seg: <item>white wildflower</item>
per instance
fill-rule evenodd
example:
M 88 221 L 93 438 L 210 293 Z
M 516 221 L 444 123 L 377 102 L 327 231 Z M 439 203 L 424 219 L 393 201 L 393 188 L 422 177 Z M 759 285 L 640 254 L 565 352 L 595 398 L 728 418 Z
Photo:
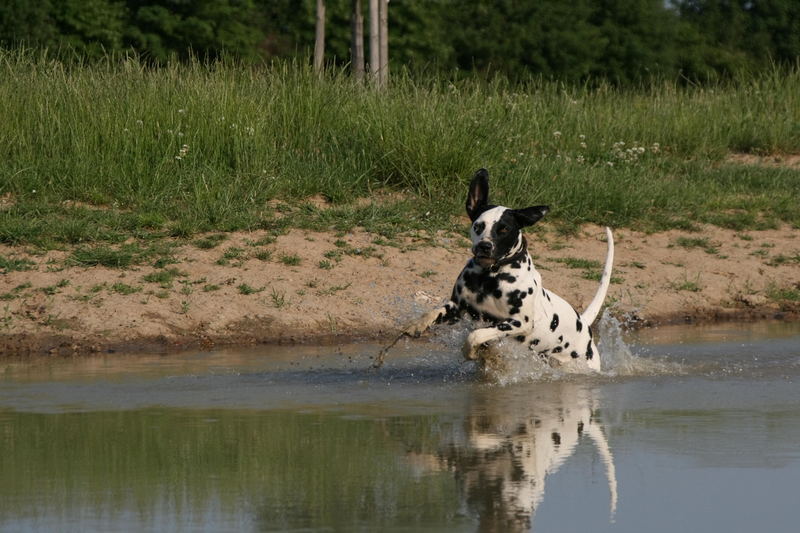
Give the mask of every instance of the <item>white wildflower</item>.
M 179 151 L 179 154 L 175 156 L 175 160 L 180 160 L 187 156 L 187 155 L 189 151 L 189 145 L 187 144 L 183 144 Z

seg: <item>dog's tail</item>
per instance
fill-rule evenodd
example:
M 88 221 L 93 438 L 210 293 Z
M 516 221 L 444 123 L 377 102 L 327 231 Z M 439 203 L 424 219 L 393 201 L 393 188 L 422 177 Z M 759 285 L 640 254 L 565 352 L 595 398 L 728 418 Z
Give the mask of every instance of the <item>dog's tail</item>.
M 592 301 L 581 315 L 581 321 L 588 325 L 592 324 L 596 318 L 604 302 L 610 284 L 613 264 L 614 252 L 614 243 L 612 233 L 610 228 L 606 227 L 607 244 L 608 246 L 604 269 L 601 278 L 599 287 Z

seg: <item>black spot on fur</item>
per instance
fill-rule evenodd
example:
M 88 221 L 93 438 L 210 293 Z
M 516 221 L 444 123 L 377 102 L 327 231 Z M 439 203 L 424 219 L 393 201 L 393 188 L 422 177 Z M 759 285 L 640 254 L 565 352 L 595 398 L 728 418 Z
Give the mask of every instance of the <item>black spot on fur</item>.
M 591 360 L 593 357 L 592 341 L 590 340 L 587 346 L 586 356 L 585 356 L 587 360 Z
M 586 329 L 588 329 L 588 334 L 589 332 L 590 340 L 593 336 L 593 334 L 591 326 L 590 326 Z
M 510 314 L 518 314 L 523 303 L 523 299 L 528 295 L 521 290 L 517 289 L 508 293 L 507 294 L 507 302 L 510 307 L 511 305 Z
M 570 356 L 574 359 L 575 359 L 579 357 L 579 355 L 576 351 L 572 351 L 570 354 Z
M 504 321 L 496 326 L 499 331 L 510 331 L 512 328 L 512 326 Z
M 436 323 L 446 322 L 452 324 L 458 321 L 459 317 L 459 308 L 455 305 L 449 303 L 445 305 L 445 313 L 438 316 Z
M 551 434 L 551 438 L 554 444 L 554 445 L 559 446 L 561 443 L 561 438 L 559 433 L 558 432 L 554 432 Z
M 563 350 L 564 349 L 560 346 L 555 347 L 557 348 L 553 348 L 552 353 L 561 353 Z
M 526 337 L 523 335 L 518 335 L 517 337 L 516 335 L 516 340 L 521 343 L 525 342 Z
M 480 314 L 480 318 L 485 321 L 488 322 L 495 324 L 501 321 L 500 319 L 486 312 L 483 312 Z
M 520 269 L 521 267 L 520 263 L 517 261 L 515 261 L 510 264 L 510 265 L 512 269 Z
M 529 322 L 529 318 L 528 316 L 524 316 L 524 320 L 525 322 Z
M 493 292 L 492 294 L 495 299 L 500 299 L 502 296 L 502 291 L 499 289 L 498 289 L 494 291 Z
M 563 341 L 563 335 L 561 336 L 559 336 L 558 341 L 561 342 Z
M 518 328 L 521 327 L 521 323 L 517 320 L 510 320 L 510 322 L 513 326 Z
M 529 295 L 533 293 L 533 288 L 531 287 L 528 288 L 528 293 Z
M 497 280 L 506 281 L 510 283 L 514 283 L 515 282 L 517 278 L 509 273 L 503 272 L 496 275 Z
M 579 436 L 583 433 L 584 427 L 584 425 L 582 421 L 580 422 L 578 422 L 577 429 L 578 434 Z
M 554 313 L 550 326 L 550 331 L 555 331 L 557 328 L 559 324 L 559 319 L 558 314 Z
M 530 344 L 531 346 L 535 346 L 539 344 L 540 342 L 540 340 L 538 339 L 533 339 Z
M 568 342 L 567 341 L 564 345 L 564 347 L 565 349 L 569 347 L 570 343 Z
M 577 320 L 576 325 L 576 330 L 577 332 L 581 332 L 583 327 L 583 325 L 579 317 Z
M 466 271 L 463 275 L 464 286 L 470 291 L 475 294 L 476 303 L 480 304 L 485 300 L 487 296 L 499 293 L 499 283 L 498 279 L 487 271 L 476 272 Z M 502 297 L 501 293 L 496 298 Z

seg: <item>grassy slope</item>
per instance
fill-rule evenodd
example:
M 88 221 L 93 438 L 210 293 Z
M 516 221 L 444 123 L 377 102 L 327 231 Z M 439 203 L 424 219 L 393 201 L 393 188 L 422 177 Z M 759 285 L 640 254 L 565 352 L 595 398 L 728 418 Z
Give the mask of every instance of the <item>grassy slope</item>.
M 176 66 L 152 71 L 135 61 L 72 67 L 27 54 L 0 54 L 0 195 L 6 195 L 0 214 L 0 242 L 48 245 L 97 241 L 120 242 L 130 236 L 187 235 L 203 231 L 291 225 L 320 228 L 361 226 L 385 234 L 416 228 L 449 227 L 451 214 L 461 213 L 466 182 L 478 166 L 491 170 L 497 201 L 515 205 L 548 203 L 554 208 L 550 216 L 569 224 L 585 222 L 659 229 L 704 221 L 730 227 L 757 228 L 782 221 L 800 225 L 798 170 L 727 165 L 722 161 L 728 152 L 800 152 L 800 71 L 766 74 L 757 79 L 727 86 L 681 89 L 668 82 L 646 90 L 588 89 L 543 82 L 520 88 L 472 83 L 458 85 L 397 79 L 385 94 L 354 85 L 344 76 L 332 75 L 320 81 L 305 69 L 283 65 L 257 71 L 225 64 Z M 405 200 L 353 204 L 351 200 L 399 190 Z M 321 210 L 303 200 L 318 193 L 333 202 L 335 209 Z M 281 221 L 275 219 L 275 199 L 286 203 Z

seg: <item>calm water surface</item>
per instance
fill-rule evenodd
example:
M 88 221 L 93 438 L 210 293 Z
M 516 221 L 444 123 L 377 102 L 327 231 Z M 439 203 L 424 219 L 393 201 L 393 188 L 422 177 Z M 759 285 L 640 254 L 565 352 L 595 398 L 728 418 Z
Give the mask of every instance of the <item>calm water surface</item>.
M 800 325 L 778 323 L 656 329 L 621 340 L 614 323 L 606 321 L 601 348 L 610 366 L 599 376 L 563 376 L 524 360 L 515 361 L 500 383 L 488 383 L 457 355 L 461 332 L 443 333 L 432 341 L 399 344 L 378 373 L 367 370 L 379 346 L 265 348 L 172 355 L 113 355 L 68 359 L 0 359 L 0 531 L 521 531 L 558 532 L 649 531 L 796 532 L 800 495 Z

